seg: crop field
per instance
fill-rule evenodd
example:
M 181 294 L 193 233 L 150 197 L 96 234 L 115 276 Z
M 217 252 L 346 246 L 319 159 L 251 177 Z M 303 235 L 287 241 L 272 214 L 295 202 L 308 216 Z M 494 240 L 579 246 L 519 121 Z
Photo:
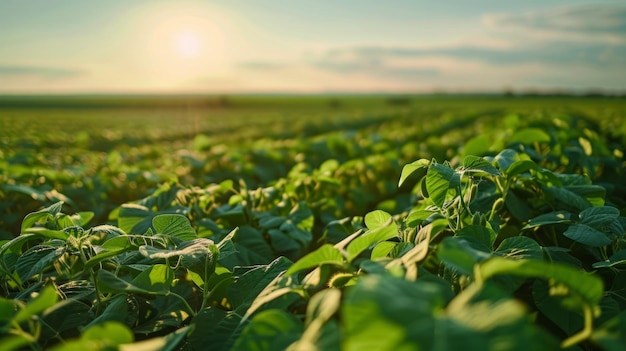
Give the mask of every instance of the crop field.
M 626 338 L 626 98 L 578 97 L 329 95 L 309 96 L 77 96 L 0 96 L 0 350 L 611 350 L 624 350 Z

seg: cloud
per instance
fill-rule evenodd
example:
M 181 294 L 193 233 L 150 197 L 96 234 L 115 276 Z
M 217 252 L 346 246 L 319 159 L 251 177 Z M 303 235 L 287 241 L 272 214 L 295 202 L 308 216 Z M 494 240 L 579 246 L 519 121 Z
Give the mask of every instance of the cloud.
M 83 75 L 85 72 L 81 70 L 61 67 L 32 66 L 16 65 L 0 65 L 0 77 L 13 77 L 17 78 L 30 77 L 40 78 L 53 80 L 54 79 L 70 78 Z
M 543 35 L 547 40 L 566 40 L 615 43 L 626 43 L 626 5 L 611 5 L 589 4 L 585 5 L 571 6 L 539 11 L 521 13 L 491 14 L 484 16 L 483 21 L 487 26 L 497 30 L 511 30 L 524 31 Z
M 308 80 L 313 84 L 323 82 L 329 87 L 357 86 L 364 89 L 408 89 L 427 90 L 442 87 L 459 90 L 497 90 L 504 87 L 523 88 L 559 88 L 583 90 L 594 87 L 623 91 L 626 84 L 626 6 L 586 5 L 563 7 L 523 13 L 486 14 L 482 19 L 480 35 L 465 35 L 462 39 L 433 46 L 415 45 L 360 45 L 320 48 L 302 54 L 302 60 L 275 62 L 247 62 L 238 66 L 259 77 L 257 81 L 278 80 L 278 76 L 290 78 L 283 85 L 299 84 Z

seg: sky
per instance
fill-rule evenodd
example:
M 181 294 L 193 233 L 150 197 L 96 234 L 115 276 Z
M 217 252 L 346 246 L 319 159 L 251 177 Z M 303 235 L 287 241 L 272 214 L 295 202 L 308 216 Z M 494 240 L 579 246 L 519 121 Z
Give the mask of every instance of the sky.
M 535 0 L 517 1 L 486 0 L 444 1 L 436 0 L 356 1 L 234 0 L 224 1 L 28 0 L 0 0 L 0 94 L 183 93 L 388 93 L 487 92 L 544 90 L 626 92 L 626 1 Z

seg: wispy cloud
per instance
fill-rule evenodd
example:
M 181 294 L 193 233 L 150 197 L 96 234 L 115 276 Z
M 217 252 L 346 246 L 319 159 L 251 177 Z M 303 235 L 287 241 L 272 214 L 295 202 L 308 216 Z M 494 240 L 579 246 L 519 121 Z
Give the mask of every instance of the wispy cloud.
M 20 78 L 27 77 L 31 77 L 47 79 L 59 79 L 79 76 L 85 74 L 85 72 L 81 70 L 69 68 L 48 66 L 50 67 L 42 66 L 7 65 L 0 65 L 0 77 L 15 77 Z
M 420 80 L 420 85 L 426 79 L 435 85 L 452 86 L 477 86 L 488 83 L 497 85 L 498 77 L 501 85 L 586 88 L 605 85 L 609 89 L 626 89 L 626 6 L 584 5 L 517 14 L 484 15 L 484 27 L 488 40 L 468 40 L 429 47 L 419 46 L 384 46 L 380 45 L 336 47 L 319 53 L 308 63 L 319 69 L 344 74 L 367 74 L 401 81 Z M 507 45 L 482 45 L 481 42 L 506 42 Z
M 570 6 L 547 10 L 522 13 L 489 14 L 484 16 L 483 21 L 486 25 L 496 30 L 522 31 L 527 34 L 534 34 L 541 35 L 544 40 L 573 41 L 586 41 L 596 43 L 626 43 L 626 5 L 613 5 L 590 4 L 586 5 Z

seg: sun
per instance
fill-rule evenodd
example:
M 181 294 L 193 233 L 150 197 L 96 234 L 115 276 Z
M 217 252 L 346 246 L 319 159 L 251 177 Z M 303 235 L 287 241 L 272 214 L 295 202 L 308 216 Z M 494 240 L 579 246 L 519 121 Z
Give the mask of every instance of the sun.
M 176 36 L 176 47 L 178 54 L 184 57 L 194 57 L 198 55 L 200 51 L 202 46 L 201 41 L 198 35 L 192 32 L 182 32 Z

